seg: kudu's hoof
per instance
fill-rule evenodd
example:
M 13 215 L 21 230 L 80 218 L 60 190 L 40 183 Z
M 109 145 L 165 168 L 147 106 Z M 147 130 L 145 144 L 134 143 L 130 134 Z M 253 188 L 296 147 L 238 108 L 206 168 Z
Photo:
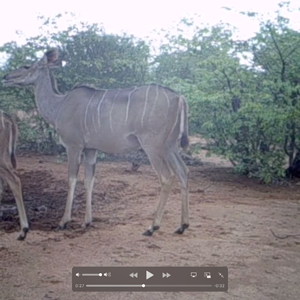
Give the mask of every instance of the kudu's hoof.
M 82 228 L 87 229 L 87 228 L 91 227 L 91 223 L 84 223 L 83 225 L 82 223 Z
M 150 231 L 149 229 L 147 230 L 142 234 L 145 236 L 152 236 L 153 232 L 154 231 Z
M 82 226 L 83 229 L 87 229 L 95 227 L 93 223 L 91 222 L 87 222 L 89 223 L 84 223 Z
M 59 225 L 53 230 L 56 232 L 63 230 L 64 230 L 68 227 L 67 226 L 68 223 L 63 224 L 65 225 Z
M 145 236 L 152 236 L 155 230 L 156 231 L 161 227 L 157 226 L 153 226 L 155 227 L 151 227 L 153 228 L 151 229 L 146 230 L 143 234 Z
M 17 240 L 21 241 L 25 240 L 25 239 L 27 235 L 28 230 L 29 232 L 29 228 L 26 227 L 22 229 L 22 231 L 17 238 Z
M 180 228 L 179 228 L 173 233 L 178 234 L 183 234 L 186 228 L 187 229 L 189 226 L 189 224 L 182 224 Z

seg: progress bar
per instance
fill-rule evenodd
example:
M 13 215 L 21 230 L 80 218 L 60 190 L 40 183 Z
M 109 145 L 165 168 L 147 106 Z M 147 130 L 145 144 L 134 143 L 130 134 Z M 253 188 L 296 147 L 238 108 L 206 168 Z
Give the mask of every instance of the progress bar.
M 119 287 L 122 288 L 126 287 L 130 288 L 135 287 L 141 288 L 142 286 L 144 289 L 145 285 L 144 284 L 140 285 L 141 284 L 137 285 L 123 285 L 114 284 L 110 285 L 84 285 L 87 287 L 104 288 L 111 287 L 115 288 Z
M 84 285 L 87 287 L 100 287 L 98 288 L 117 287 L 136 287 L 140 288 L 141 286 L 142 288 L 149 287 L 174 287 L 174 285 L 144 285 L 146 284 L 138 285 L 117 285 L 111 284 L 113 285 Z M 203 288 L 204 287 L 212 287 L 212 285 L 176 285 L 176 287 L 182 287 L 186 288 L 193 287 Z

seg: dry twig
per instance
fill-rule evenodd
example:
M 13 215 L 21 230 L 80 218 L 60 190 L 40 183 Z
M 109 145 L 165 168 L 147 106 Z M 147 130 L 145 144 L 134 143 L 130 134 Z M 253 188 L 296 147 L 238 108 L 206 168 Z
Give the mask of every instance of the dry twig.
M 270 230 L 274 237 L 275 237 L 279 239 L 285 239 L 291 237 L 300 237 L 300 234 L 291 234 L 280 236 L 278 236 L 278 235 L 274 233 L 272 229 L 270 229 Z

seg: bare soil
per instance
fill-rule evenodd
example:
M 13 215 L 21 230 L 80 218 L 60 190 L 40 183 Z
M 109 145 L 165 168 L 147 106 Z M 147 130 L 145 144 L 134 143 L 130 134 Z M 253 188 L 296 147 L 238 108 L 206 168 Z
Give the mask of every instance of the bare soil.
M 24 242 L 16 241 L 19 224 L 16 209 L 4 210 L 0 222 L 0 299 L 6 300 L 31 299 L 64 300 L 75 299 L 181 299 L 185 300 L 202 299 L 234 299 L 267 300 L 299 299 L 300 259 L 300 186 L 295 182 L 287 186 L 265 186 L 254 180 L 235 175 L 228 163 L 212 157 L 207 158 L 202 154 L 203 166 L 190 167 L 190 228 L 181 236 L 172 234 L 180 223 L 180 190 L 178 185 L 174 186 L 169 199 L 161 228 L 151 237 L 145 237 L 141 235 L 151 223 L 158 202 L 159 182 L 151 166 L 141 166 L 137 172 L 128 172 L 130 164 L 125 162 L 111 163 L 103 162 L 98 164 L 94 192 L 93 208 L 94 226 L 84 231 L 81 226 L 84 220 L 85 200 L 82 168 L 80 172 L 73 208 L 73 220 L 65 231 L 54 231 L 63 214 L 67 193 L 67 163 L 50 156 L 24 155 L 18 157 L 18 172 L 23 183 L 25 205 L 32 227 Z M 229 270 L 229 291 L 216 293 L 143 293 L 135 292 L 85 293 L 71 292 L 71 272 L 73 266 L 121 266 L 162 266 L 166 265 L 179 266 L 227 266 Z M 8 189 L 2 201 L 3 208 L 16 206 L 14 200 Z M 277 238 L 272 234 L 271 229 L 282 238 Z

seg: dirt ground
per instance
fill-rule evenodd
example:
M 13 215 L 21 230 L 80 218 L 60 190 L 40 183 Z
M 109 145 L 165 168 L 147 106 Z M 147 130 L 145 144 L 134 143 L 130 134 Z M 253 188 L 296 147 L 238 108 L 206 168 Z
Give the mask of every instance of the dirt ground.
M 73 208 L 73 221 L 65 231 L 53 231 L 63 214 L 67 193 L 67 163 L 50 156 L 24 155 L 18 157 L 18 172 L 23 183 L 25 204 L 32 228 L 24 242 L 15 240 L 19 229 L 19 221 L 12 208 L 11 212 L 4 211 L 0 221 L 0 300 L 28 299 L 32 300 L 43 299 L 51 300 L 128 299 L 181 299 L 185 300 L 202 299 L 232 299 L 267 300 L 299 299 L 300 287 L 300 186 L 295 182 L 287 186 L 265 186 L 257 181 L 234 175 L 229 165 L 217 159 L 203 157 L 203 166 L 190 167 L 190 227 L 182 236 L 174 235 L 174 230 L 178 228 L 180 220 L 180 190 L 178 185 L 174 186 L 169 199 L 161 228 L 151 237 L 145 237 L 141 235 L 150 224 L 158 202 L 159 184 L 156 175 L 150 166 L 141 166 L 137 172 L 127 172 L 130 168 L 130 164 L 125 162 L 111 163 L 99 163 L 97 167 L 93 205 L 94 226 L 86 231 L 81 228 L 84 218 L 85 200 L 83 180 L 83 168 L 81 168 Z M 73 266 L 121 266 L 227 266 L 229 270 L 229 291 L 214 293 L 160 293 L 119 292 L 87 293 L 71 292 L 71 272 Z M 15 205 L 12 195 L 7 191 L 2 202 L 2 207 L 10 207 Z M 281 238 L 277 238 L 272 234 L 271 230 Z

